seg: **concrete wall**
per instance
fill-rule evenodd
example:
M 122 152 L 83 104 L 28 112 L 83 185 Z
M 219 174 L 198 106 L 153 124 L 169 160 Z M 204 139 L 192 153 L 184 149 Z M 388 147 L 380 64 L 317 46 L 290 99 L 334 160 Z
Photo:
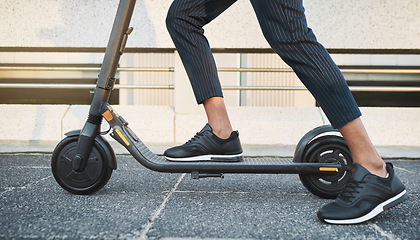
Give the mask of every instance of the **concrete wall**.
M 234 128 L 239 130 L 242 144 L 247 145 L 295 145 L 306 132 L 318 126 L 328 123 L 325 116 L 319 108 L 252 107 L 227 107 Z M 0 111 L 3 115 L 0 119 L 0 143 L 26 142 L 30 141 L 41 142 L 57 142 L 61 140 L 66 132 L 82 128 L 87 118 L 89 106 L 73 105 L 0 105 Z M 165 106 L 114 106 L 115 110 L 129 122 L 131 127 L 146 144 L 157 145 L 173 145 L 186 142 L 205 125 L 206 119 L 204 113 L 175 113 L 172 108 Z M 411 146 L 420 147 L 420 139 L 418 135 L 420 128 L 420 109 L 404 108 L 362 108 L 363 119 L 374 144 L 378 146 Z M 103 124 L 103 130 L 107 130 L 107 124 Z
M 116 11 L 118 0 L 58 0 L 54 1 L 42 0 L 1 0 L 0 5 L 0 47 L 105 47 Z M 309 26 L 313 29 L 320 41 L 328 48 L 360 48 L 377 49 L 388 48 L 419 49 L 418 39 L 420 38 L 420 19 L 417 15 L 420 11 L 420 0 L 371 0 L 367 1 L 355 0 L 311 0 L 304 2 L 306 9 Z M 240 0 L 217 19 L 206 27 L 206 33 L 213 48 L 268 48 L 259 28 L 256 18 L 249 1 L 245 0 Z M 172 48 L 173 44 L 166 30 L 164 20 L 171 1 L 167 0 L 138 0 L 136 6 L 132 24 L 135 29 L 128 43 L 128 47 Z

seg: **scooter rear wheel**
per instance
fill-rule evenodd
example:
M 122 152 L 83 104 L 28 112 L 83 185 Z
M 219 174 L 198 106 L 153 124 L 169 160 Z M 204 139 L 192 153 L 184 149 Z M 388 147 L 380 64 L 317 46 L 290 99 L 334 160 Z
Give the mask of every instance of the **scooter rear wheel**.
M 300 174 L 299 176 L 302 183 L 311 193 L 322 198 L 333 199 L 337 197 L 344 189 L 350 177 L 350 173 L 347 171 L 349 166 L 353 163 L 351 153 L 345 141 L 342 137 L 332 135 L 320 137 L 315 139 L 306 146 L 303 161 L 309 163 L 337 163 L 341 165 L 340 169 L 336 174 L 320 175 Z
M 75 172 L 72 167 L 72 162 L 76 153 L 78 136 L 72 136 L 64 139 L 57 145 L 52 155 L 51 166 L 54 177 L 59 185 L 66 190 L 75 194 L 90 194 L 97 191 L 106 185 L 111 176 L 113 169 L 108 166 L 106 156 L 105 150 L 95 141 L 88 159 L 87 166 L 83 172 Z

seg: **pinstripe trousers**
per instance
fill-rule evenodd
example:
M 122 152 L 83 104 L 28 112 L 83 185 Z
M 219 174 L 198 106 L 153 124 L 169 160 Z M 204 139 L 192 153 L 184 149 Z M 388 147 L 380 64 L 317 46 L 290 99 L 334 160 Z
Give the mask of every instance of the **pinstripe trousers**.
M 362 115 L 341 72 L 331 58 L 328 52 L 317 40 L 314 34 L 307 24 L 302 0 L 250 0 L 255 12 L 265 38 L 273 49 L 294 71 L 302 82 L 315 98 L 329 119 L 334 128 L 338 128 Z M 235 2 L 237 0 L 174 0 L 168 12 L 166 20 L 167 28 L 176 47 L 189 77 L 198 104 L 208 98 L 218 96 L 223 96 L 214 59 L 208 42 L 204 34 L 203 26 L 210 22 Z

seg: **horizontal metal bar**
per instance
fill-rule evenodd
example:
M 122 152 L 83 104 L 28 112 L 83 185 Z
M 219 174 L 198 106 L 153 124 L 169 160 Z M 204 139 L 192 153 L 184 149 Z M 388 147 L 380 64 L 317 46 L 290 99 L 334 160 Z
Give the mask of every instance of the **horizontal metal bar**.
M 289 68 L 218 68 L 216 69 L 220 72 L 293 72 L 293 69 Z
M 385 86 L 381 87 L 371 86 L 352 86 L 354 87 L 349 87 L 351 91 L 356 92 L 420 92 L 420 87 L 395 87 L 389 86 L 391 87 Z M 223 86 L 222 89 L 227 90 L 307 90 L 307 88 L 302 86 L 302 87 L 298 86 L 292 87 L 294 86 Z
M 101 67 L 30 67 L 0 66 L 0 71 L 95 71 L 99 72 Z M 420 74 L 420 69 L 341 69 L 342 73 L 369 74 Z M 293 72 L 292 68 L 218 68 L 219 73 L 220 72 L 270 72 L 274 73 L 279 72 Z M 122 72 L 174 72 L 174 67 L 155 68 L 143 67 L 121 67 L 116 70 Z
M 343 73 L 367 74 L 420 74 L 420 69 L 341 69 L 339 70 Z
M 94 84 L 0 84 L 0 88 L 18 88 L 39 89 L 93 89 L 97 86 Z M 115 85 L 114 88 L 117 89 L 175 89 L 174 85 Z
M 399 87 L 385 86 L 381 87 L 369 86 L 352 86 L 354 87 L 349 87 L 351 91 L 356 92 L 420 92 L 420 87 Z
M 304 87 L 296 86 L 222 86 L 222 89 L 225 90 L 308 90 Z
M 106 50 L 105 47 L 0 47 L 0 52 L 19 52 L 42 53 L 46 52 L 51 53 L 51 52 L 56 53 L 64 52 L 65 53 L 69 52 L 73 53 L 77 52 L 84 53 L 105 53 Z M 401 54 L 420 54 L 420 48 L 397 48 L 393 49 L 381 48 L 334 48 L 326 48 L 330 54 Z M 255 53 L 262 53 L 275 54 L 272 48 L 211 48 L 213 53 L 242 53 L 246 54 Z M 125 49 L 125 53 L 164 53 L 173 54 L 176 49 L 174 48 L 165 48 L 143 47 L 128 47 Z
M 17 84 L 8 83 L 6 84 L 0 84 L 0 88 L 21 88 L 36 89 L 40 88 L 51 89 L 93 89 L 96 87 L 96 84 L 31 84 L 27 83 Z
M 0 84 L 0 88 L 16 88 L 39 89 L 93 89 L 97 86 L 94 84 L 31 84 L 27 83 L 17 84 L 7 83 L 5 84 Z M 349 88 L 350 90 L 356 92 L 368 91 L 371 92 L 420 92 L 420 87 L 386 87 L 364 86 L 354 86 Z M 223 86 L 222 89 L 225 90 L 308 90 L 302 86 Z M 175 89 L 175 85 L 115 85 L 115 89 Z
M 1 67 L 0 65 L 0 71 L 92 71 L 96 72 L 95 71 L 99 72 L 101 69 L 100 67 L 5 67 Z M 174 68 L 173 67 L 161 68 L 156 68 L 136 67 L 121 67 L 116 69 L 118 70 L 116 71 L 125 72 L 174 72 Z
M 343 73 L 347 73 L 368 74 L 420 74 L 420 69 L 341 69 L 339 70 Z M 220 72 L 294 72 L 293 69 L 289 68 L 218 68 L 219 73 Z
M 160 68 L 148 68 L 130 67 L 121 67 L 116 69 L 118 70 L 116 71 L 135 72 L 174 72 L 174 67 Z
M 115 85 L 115 89 L 175 89 L 175 86 L 173 85 Z

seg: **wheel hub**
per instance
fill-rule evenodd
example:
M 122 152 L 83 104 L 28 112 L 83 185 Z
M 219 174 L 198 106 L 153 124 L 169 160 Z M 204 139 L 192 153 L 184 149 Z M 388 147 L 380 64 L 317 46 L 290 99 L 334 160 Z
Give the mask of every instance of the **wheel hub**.
M 346 164 L 342 158 L 336 154 L 332 153 L 328 153 L 323 155 L 322 155 L 319 160 L 322 163 L 336 163 L 340 164 L 340 168 L 339 166 L 338 171 L 336 174 L 330 174 L 320 177 L 326 181 L 332 182 L 337 181 L 342 178 L 346 171 L 346 167 L 345 169 Z

